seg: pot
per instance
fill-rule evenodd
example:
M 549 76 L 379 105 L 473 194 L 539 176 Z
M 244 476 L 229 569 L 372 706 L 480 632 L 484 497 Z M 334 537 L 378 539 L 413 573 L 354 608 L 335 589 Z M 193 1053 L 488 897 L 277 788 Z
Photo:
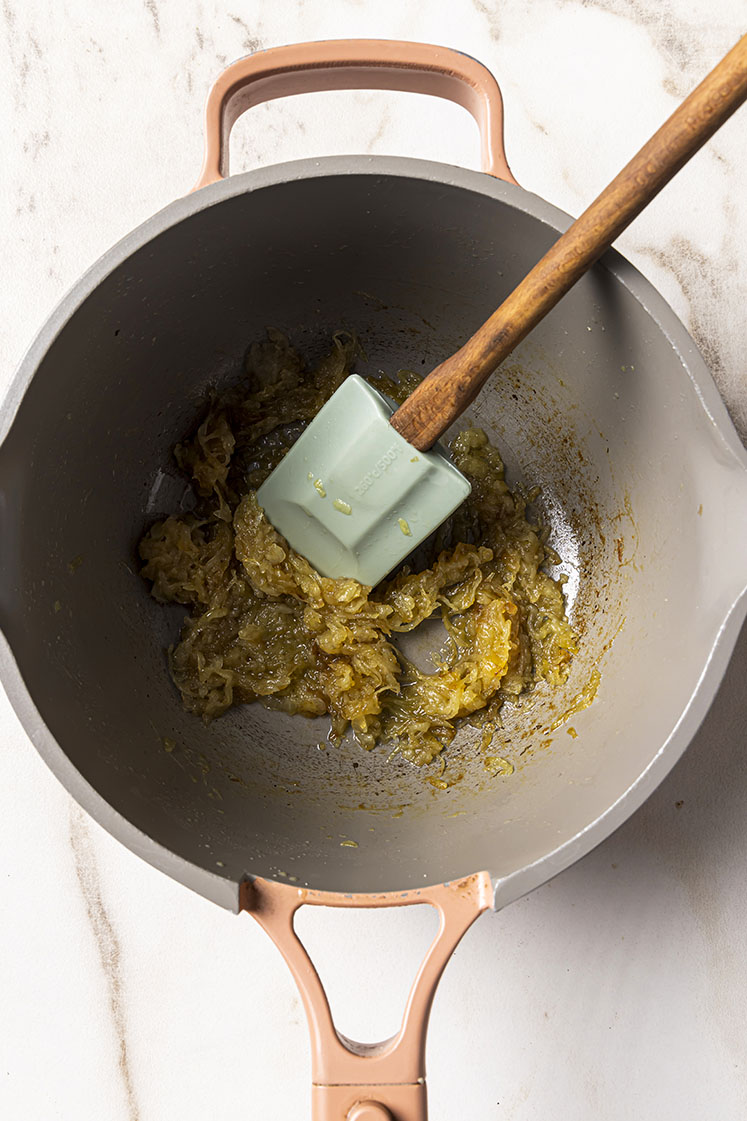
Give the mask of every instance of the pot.
M 198 188 L 142 225 L 96 263 L 54 311 L 21 363 L 0 418 L 0 672 L 7 692 L 34 745 L 77 801 L 123 843 L 154 865 L 224 907 L 251 912 L 275 938 L 299 983 L 313 1036 L 313 1115 L 319 1121 L 425 1118 L 424 1032 L 437 979 L 461 934 L 482 910 L 509 904 L 589 851 L 637 809 L 679 758 L 708 708 L 725 669 L 747 607 L 747 458 L 703 360 L 666 302 L 628 262 L 611 250 L 539 326 L 473 405 L 467 419 L 485 428 L 504 454 L 510 479 L 541 488 L 537 506 L 566 572 L 569 615 L 583 637 L 570 677 L 559 691 L 538 685 L 529 701 L 506 714 L 499 740 L 516 773 L 496 779 L 486 772 L 474 731 L 463 730 L 448 750 L 447 789 L 427 784 L 418 768 L 349 743 L 319 752 L 326 727 L 253 706 L 238 708 L 208 727 L 184 712 L 164 663 L 182 614 L 154 604 L 137 572 L 136 544 L 147 523 L 177 507 L 185 490 L 168 452 L 189 427 L 209 386 L 235 377 L 248 343 L 276 325 L 312 357 L 341 325 L 359 332 L 371 369 L 432 368 L 481 323 L 570 222 L 569 217 L 516 184 L 504 159 L 500 89 L 484 66 L 451 50 L 415 44 L 363 41 L 298 45 L 259 53 L 230 66 L 212 90 L 207 107 L 205 160 Z M 227 178 L 228 134 L 238 114 L 261 100 L 306 90 L 355 87 L 407 89 L 453 98 L 474 113 L 482 133 L 482 173 L 419 160 L 365 156 L 298 161 Z M 293 929 L 293 913 L 304 904 L 366 907 L 426 902 L 440 910 L 441 927 L 414 984 L 400 1034 L 381 1045 L 355 1045 L 337 1034 L 320 981 Z M 601 679 L 593 705 L 579 708 L 597 673 Z M 418 638 L 407 653 L 422 659 L 427 641 Z

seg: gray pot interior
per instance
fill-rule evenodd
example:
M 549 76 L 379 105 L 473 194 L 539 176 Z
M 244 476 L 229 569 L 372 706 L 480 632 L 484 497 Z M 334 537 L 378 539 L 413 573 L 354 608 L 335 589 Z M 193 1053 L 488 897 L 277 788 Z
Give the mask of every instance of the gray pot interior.
M 185 488 L 168 452 L 192 425 L 207 387 L 237 377 L 247 344 L 275 325 L 313 357 L 340 326 L 358 331 L 372 370 L 428 369 L 452 351 L 494 309 L 557 235 L 565 219 L 525 192 L 476 175 L 401 160 L 364 167 L 350 160 L 342 167 L 240 177 L 170 208 L 110 256 L 97 283 L 40 343 L 41 358 L 1 451 L 0 621 L 34 706 L 46 726 L 34 737 L 55 766 L 53 739 L 82 780 L 80 798 L 116 832 L 117 813 L 138 830 L 138 850 L 158 864 L 158 845 L 179 855 L 198 875 L 175 873 L 214 896 L 199 870 L 232 884 L 251 873 L 328 889 L 365 891 L 413 887 L 486 868 L 497 878 L 510 877 L 561 848 L 565 864 L 623 819 L 679 755 L 716 686 L 716 674 L 681 725 L 725 618 L 745 584 L 745 556 L 735 555 L 734 514 L 747 511 L 744 461 L 700 359 L 671 312 L 632 268 L 613 253 L 570 293 L 491 382 L 468 415 L 498 441 L 513 480 L 542 487 L 537 507 L 564 562 L 573 616 L 584 637 L 568 684 L 554 695 L 543 685 L 507 719 L 495 751 L 515 761 L 515 775 L 491 779 L 473 733 L 463 732 L 447 754 L 453 787 L 435 790 L 416 768 L 349 743 L 320 752 L 326 726 L 246 706 L 207 726 L 184 712 L 166 669 L 165 649 L 177 635 L 182 612 L 155 605 L 137 571 L 135 547 L 145 525 L 176 507 Z M 597 666 L 602 676 L 596 703 L 552 729 Z M 634 787 L 627 808 L 583 834 Z

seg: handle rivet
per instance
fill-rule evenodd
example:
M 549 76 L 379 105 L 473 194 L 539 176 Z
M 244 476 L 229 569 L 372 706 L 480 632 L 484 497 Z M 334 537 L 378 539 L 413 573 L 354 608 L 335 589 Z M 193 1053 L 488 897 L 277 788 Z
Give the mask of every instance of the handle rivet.
M 394 1121 L 393 1115 L 383 1104 L 372 1101 L 357 1102 L 348 1113 L 347 1117 L 347 1121 Z

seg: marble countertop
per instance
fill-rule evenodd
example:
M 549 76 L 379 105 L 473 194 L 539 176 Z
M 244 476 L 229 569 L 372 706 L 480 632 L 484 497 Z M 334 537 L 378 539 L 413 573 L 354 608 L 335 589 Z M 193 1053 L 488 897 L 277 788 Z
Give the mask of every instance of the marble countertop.
M 115 240 L 192 185 L 200 163 L 202 106 L 209 83 L 226 63 L 252 50 L 285 42 L 351 36 L 421 39 L 457 47 L 487 63 L 504 89 L 507 156 L 520 183 L 577 214 L 745 29 L 744 0 L 331 0 L 326 5 L 302 0 L 123 0 L 115 5 L 83 0 L 2 0 L 0 110 L 4 138 L 0 190 L 4 277 L 0 323 L 0 392 L 35 331 L 78 274 Z M 720 693 L 690 750 L 647 804 L 593 853 L 532 895 L 476 924 L 455 955 L 436 998 L 428 1052 L 432 1117 L 533 1121 L 558 1116 L 576 1121 L 731 1121 L 747 1115 L 747 755 L 747 635 L 744 631 Z M 4 889 L 0 935 L 0 1117 L 20 1121 L 98 1117 L 113 1121 L 191 1121 L 208 1117 L 284 1121 L 308 1116 L 309 1060 L 302 1009 L 280 956 L 254 923 L 222 911 L 139 861 L 82 813 L 43 765 L 0 692 L 0 872 Z M 747 435 L 747 109 L 732 119 L 617 244 L 666 296 L 700 345 L 743 437 Z M 260 108 L 240 122 L 232 155 L 237 169 L 331 152 L 402 153 L 477 167 L 477 134 L 461 108 L 411 96 L 360 92 L 316 97 Z M 307 926 L 343 1032 L 372 1038 L 391 1033 L 429 930 L 419 913 L 343 916 L 319 912 Z

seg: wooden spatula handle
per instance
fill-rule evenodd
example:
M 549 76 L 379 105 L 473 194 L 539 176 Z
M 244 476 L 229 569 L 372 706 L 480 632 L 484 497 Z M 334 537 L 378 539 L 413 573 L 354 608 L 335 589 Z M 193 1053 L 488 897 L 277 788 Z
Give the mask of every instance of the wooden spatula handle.
M 391 425 L 416 448 L 425 452 L 469 405 L 491 373 L 601 255 L 659 191 L 747 98 L 747 35 L 742 38 L 607 187 L 560 238 L 486 322 L 456 353 L 435 368 L 392 416 Z

